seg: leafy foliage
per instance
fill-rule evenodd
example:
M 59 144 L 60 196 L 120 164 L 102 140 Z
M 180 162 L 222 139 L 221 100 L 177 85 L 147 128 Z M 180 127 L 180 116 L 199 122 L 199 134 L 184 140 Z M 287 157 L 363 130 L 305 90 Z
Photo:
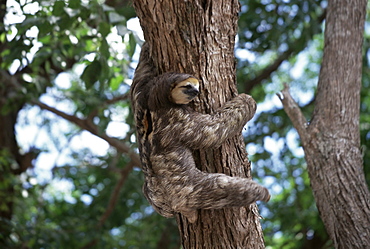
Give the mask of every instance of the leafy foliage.
M 128 28 L 128 23 L 135 15 L 131 7 L 124 6 L 124 1 L 19 1 L 8 1 L 6 19 L 0 33 L 0 75 L 7 75 L 16 82 L 15 91 L 8 95 L 1 111 L 2 116 L 16 109 L 20 102 L 22 110 L 18 113 L 17 130 L 17 139 L 22 152 L 26 152 L 34 146 L 42 150 L 35 162 L 35 167 L 18 176 L 0 178 L 0 190 L 14 184 L 14 204 L 13 217 L 10 222 L 11 236 L 6 245 L 10 248 L 179 248 L 179 240 L 174 219 L 166 220 L 155 213 L 141 194 L 143 179 L 142 173 L 136 167 L 131 171 L 132 154 L 137 153 L 132 119 L 127 94 L 136 56 L 136 45 L 140 42 L 139 35 Z M 258 113 L 244 134 L 256 178 L 269 187 L 273 194 L 272 200 L 267 204 L 261 206 L 267 248 L 330 248 L 331 246 L 318 214 L 310 188 L 304 159 L 297 135 L 275 95 L 285 82 L 289 82 L 292 90 L 307 117 L 312 113 L 315 88 L 320 67 L 323 39 L 321 33 L 326 1 L 275 1 L 269 0 L 253 1 L 243 0 L 240 17 L 238 42 L 236 52 L 238 59 L 238 83 L 241 91 L 248 90 L 259 103 Z M 370 98 L 367 90 L 370 84 L 369 39 L 365 39 L 364 50 L 363 91 L 361 97 L 361 142 L 363 146 L 365 171 L 368 183 L 370 183 Z M 16 163 L 9 150 L 0 149 L 0 173 L 9 171 Z M 103 140 L 120 145 L 110 147 Z M 86 129 L 100 139 L 88 134 Z

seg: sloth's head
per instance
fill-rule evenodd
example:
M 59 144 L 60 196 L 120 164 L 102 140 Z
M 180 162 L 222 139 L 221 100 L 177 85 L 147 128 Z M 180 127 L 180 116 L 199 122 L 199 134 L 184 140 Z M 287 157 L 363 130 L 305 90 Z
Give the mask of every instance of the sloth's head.
M 174 103 L 179 104 L 187 104 L 195 98 L 199 93 L 199 82 L 196 78 L 190 77 L 185 80 L 182 81 L 175 84 L 174 85 L 172 90 L 171 91 L 171 99 Z

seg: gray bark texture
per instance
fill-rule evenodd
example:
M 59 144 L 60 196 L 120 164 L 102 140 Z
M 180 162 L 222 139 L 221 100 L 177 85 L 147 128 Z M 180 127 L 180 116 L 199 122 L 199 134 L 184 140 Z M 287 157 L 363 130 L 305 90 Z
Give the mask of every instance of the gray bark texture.
M 325 43 L 322 67 L 320 73 L 314 112 L 309 125 L 285 87 L 281 97 L 285 109 L 301 138 L 305 153 L 311 184 L 318 209 L 327 231 L 336 248 L 370 248 L 370 195 L 364 176 L 362 156 L 360 148 L 359 120 L 362 65 L 362 46 L 367 0 L 361 0 L 349 1 L 343 0 L 328 1 L 325 34 Z
M 237 0 L 218 1 L 206 0 L 183 1 L 169 0 L 158 1 L 152 0 L 135 0 L 134 5 L 143 30 L 146 42 L 150 44 L 154 63 L 160 73 L 170 72 L 187 73 L 195 76 L 201 81 L 199 102 L 195 103 L 192 107 L 196 110 L 203 113 L 212 113 L 218 108 L 237 94 L 236 83 L 234 48 L 238 17 L 240 6 Z M 187 249 L 202 248 L 264 248 L 263 236 L 256 205 L 254 204 L 249 207 L 199 211 L 199 217 L 195 223 L 191 223 L 182 215 L 177 215 L 177 221 L 183 248 Z M 201 165 L 201 171 L 216 173 L 224 173 L 228 175 L 251 178 L 250 167 L 242 137 L 239 135 L 230 139 L 218 149 L 197 150 L 194 156 L 197 165 Z

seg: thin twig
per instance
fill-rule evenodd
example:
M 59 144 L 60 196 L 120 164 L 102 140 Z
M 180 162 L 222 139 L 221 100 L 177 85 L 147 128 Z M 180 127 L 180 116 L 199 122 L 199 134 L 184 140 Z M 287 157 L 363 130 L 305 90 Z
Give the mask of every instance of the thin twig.
M 97 244 L 98 240 L 96 237 L 95 239 L 91 240 L 91 241 L 80 248 L 81 249 L 86 249 L 91 247 Z
M 245 82 L 244 85 L 245 86 L 244 90 L 246 93 L 250 93 L 251 89 L 262 82 L 264 80 L 270 77 L 272 73 L 276 71 L 282 63 L 286 60 L 293 54 L 294 50 L 293 49 L 289 49 L 283 53 L 271 64 L 264 69 L 254 78 Z
M 53 107 L 47 105 L 35 99 L 32 103 L 38 106 L 42 109 L 47 110 L 73 123 L 80 127 L 80 128 L 88 131 L 94 135 L 104 140 L 114 147 L 120 152 L 129 156 L 134 165 L 141 168 L 141 163 L 138 154 L 134 152 L 131 148 L 123 143 L 117 139 L 109 136 L 104 133 L 99 131 L 98 127 L 88 120 L 79 118 L 73 115 L 70 115 L 59 110 Z
M 122 95 L 121 95 L 114 97 L 115 98 L 105 100 L 101 105 L 90 112 L 86 119 L 89 120 L 93 120 L 93 119 L 98 113 L 99 109 L 104 107 L 108 105 L 111 105 L 119 101 L 127 100 L 129 96 L 129 94 L 127 93 Z
M 125 168 L 121 171 L 121 175 L 112 193 L 107 207 L 106 210 L 99 220 L 98 227 L 100 228 L 109 217 L 113 211 L 118 199 L 120 191 L 129 174 L 132 170 L 134 166 L 134 164 L 132 163 L 128 163 Z

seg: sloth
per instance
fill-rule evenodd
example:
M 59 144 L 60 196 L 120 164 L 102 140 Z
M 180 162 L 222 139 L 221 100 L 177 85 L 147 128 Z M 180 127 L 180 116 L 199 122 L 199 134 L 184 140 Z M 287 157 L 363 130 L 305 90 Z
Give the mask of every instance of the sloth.
M 199 95 L 199 80 L 192 75 L 180 73 L 166 73 L 159 75 L 151 57 L 148 44 L 144 43 L 131 88 L 130 94 L 137 130 L 137 135 L 140 157 L 145 180 L 143 191 L 146 198 L 156 211 L 164 217 L 172 217 L 179 212 L 193 223 L 197 220 L 199 209 L 219 209 L 223 208 L 247 206 L 258 200 L 267 201 L 271 198 L 268 190 L 250 179 L 238 177 L 233 177 L 219 173 L 209 173 L 199 170 L 194 161 L 193 154 L 195 150 L 208 148 L 215 149 L 219 147 L 229 138 L 241 133 L 244 126 L 253 116 L 256 110 L 256 103 L 250 95 L 240 94 L 224 104 L 221 108 L 211 114 L 205 114 L 194 111 L 188 104 Z

